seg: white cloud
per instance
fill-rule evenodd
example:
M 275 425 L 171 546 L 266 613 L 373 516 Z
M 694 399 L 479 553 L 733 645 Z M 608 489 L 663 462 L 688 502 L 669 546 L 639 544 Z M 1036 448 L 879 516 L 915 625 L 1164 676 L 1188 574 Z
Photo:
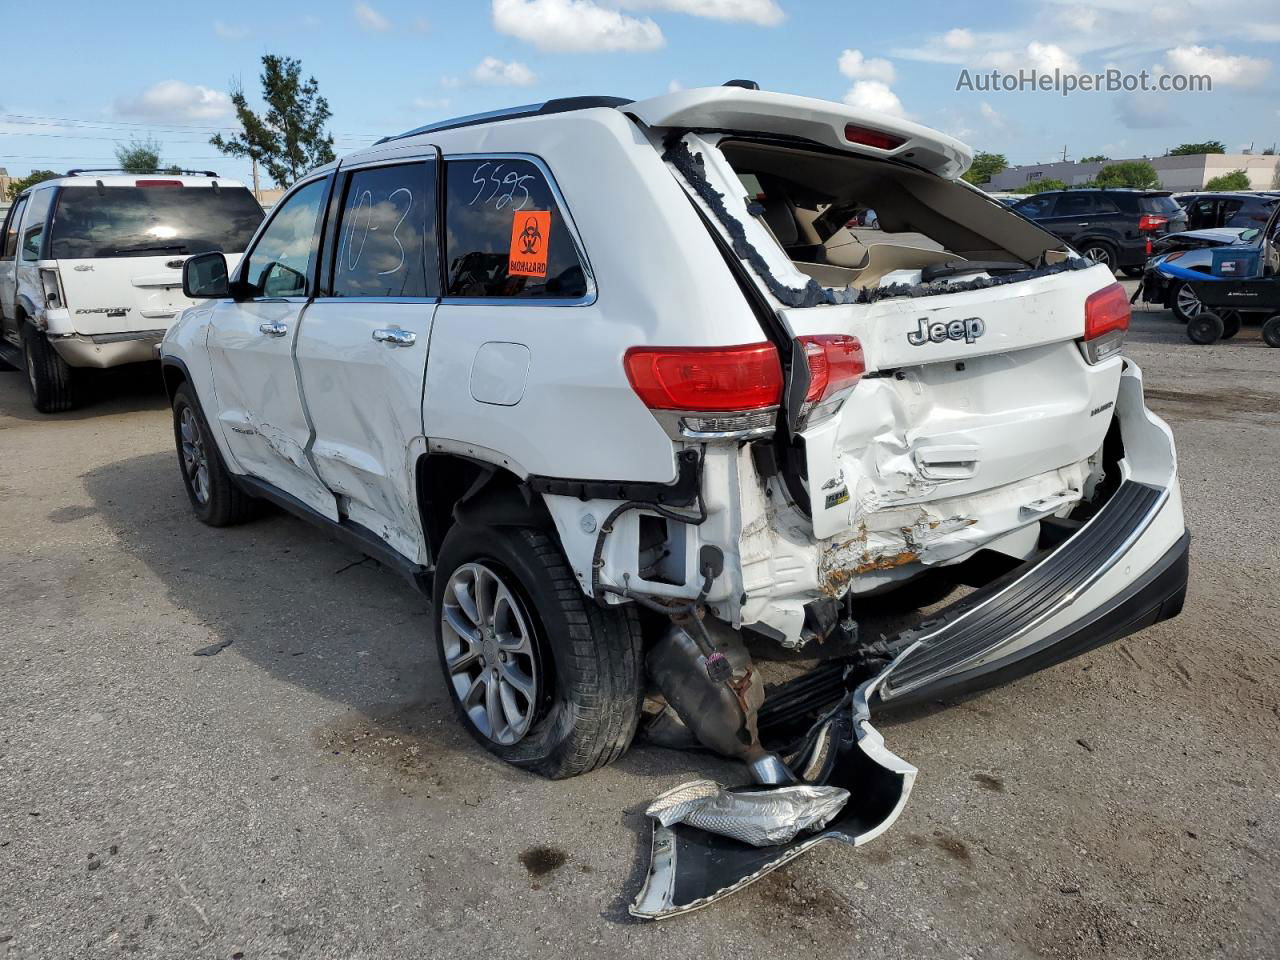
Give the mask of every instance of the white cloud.
M 506 62 L 491 56 L 487 56 L 471 71 L 471 80 L 480 84 L 502 86 L 531 86 L 538 79 L 532 70 L 524 64 L 516 61 Z
M 622 6 L 634 9 L 655 9 L 687 14 L 712 19 L 747 22 L 762 26 L 776 26 L 785 19 L 785 14 L 774 0 L 623 0 Z
M 887 84 L 876 80 L 858 80 L 843 97 L 843 102 L 856 108 L 879 112 L 901 117 L 905 117 L 905 110 L 900 100 Z
M 238 40 L 243 39 L 247 36 L 249 31 L 245 26 L 236 24 L 229 24 L 221 20 L 215 20 L 214 25 L 214 31 L 217 36 L 226 40 Z
M 427 111 L 439 111 L 447 109 L 450 103 L 448 98 L 417 97 L 413 101 L 413 105 L 415 109 Z
M 1272 65 L 1267 59 L 1238 55 L 1228 55 L 1222 47 L 1209 48 L 1203 46 L 1192 45 L 1177 47 L 1168 51 L 1167 58 L 1170 65 L 1176 72 L 1192 74 L 1209 74 L 1215 85 L 1251 87 L 1260 85 L 1265 79 Z
M 943 35 L 942 42 L 945 47 L 954 50 L 964 50 L 971 49 L 976 42 L 972 32 L 965 28 L 953 28 Z
M 1056 69 L 1066 72 L 1078 72 L 1080 68 L 1078 61 L 1059 46 L 1032 41 L 1026 48 L 1026 58 L 1035 69 L 1044 72 L 1051 72 Z
M 194 85 L 176 80 L 168 80 L 154 84 L 135 97 L 123 97 L 115 99 L 114 110 L 116 114 L 141 117 L 157 120 L 206 120 L 223 118 L 231 112 L 232 104 L 227 94 L 202 85 Z
M 359 2 L 354 5 L 354 15 L 362 29 L 372 32 L 385 32 L 391 29 L 392 24 L 384 15 L 367 3 Z
M 651 19 L 631 17 L 614 10 L 599 6 L 592 0 L 492 0 L 492 16 L 494 27 L 497 31 L 525 41 L 544 51 L 573 52 L 644 51 L 658 49 L 666 43 L 660 27 Z
M 1148 94 L 1131 94 L 1116 99 L 1114 108 L 1117 119 L 1126 127 L 1133 129 L 1157 129 L 1173 127 L 1185 124 L 1185 115 L 1171 107 L 1166 98 L 1154 97 Z
M 679 92 L 685 89 L 681 82 L 673 78 L 669 83 L 667 89 L 667 93 L 674 93 Z
M 979 112 L 986 121 L 994 127 L 1001 128 L 1004 126 L 1004 118 L 991 104 L 986 101 L 982 101 L 979 105 Z
M 847 49 L 842 52 L 838 62 L 838 67 L 842 75 L 850 79 L 855 79 L 879 81 L 885 84 L 892 84 L 896 78 L 893 65 L 887 60 L 879 58 L 866 58 L 860 50 Z

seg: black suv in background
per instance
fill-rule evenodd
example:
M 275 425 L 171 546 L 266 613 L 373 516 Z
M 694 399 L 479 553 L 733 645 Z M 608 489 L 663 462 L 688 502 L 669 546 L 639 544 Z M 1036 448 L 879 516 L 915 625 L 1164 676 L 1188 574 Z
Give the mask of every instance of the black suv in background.
M 1175 200 L 1187 211 L 1187 230 L 1213 229 L 1222 227 L 1235 228 L 1260 228 L 1266 224 L 1280 199 L 1280 195 L 1263 192 L 1201 192 L 1176 195 Z
M 1158 235 L 1187 230 L 1187 214 L 1168 191 L 1093 188 L 1041 192 L 1019 202 L 1011 208 L 1034 221 L 1070 244 L 1088 258 L 1135 277 L 1140 276 L 1146 260 L 1151 254 L 1151 243 Z

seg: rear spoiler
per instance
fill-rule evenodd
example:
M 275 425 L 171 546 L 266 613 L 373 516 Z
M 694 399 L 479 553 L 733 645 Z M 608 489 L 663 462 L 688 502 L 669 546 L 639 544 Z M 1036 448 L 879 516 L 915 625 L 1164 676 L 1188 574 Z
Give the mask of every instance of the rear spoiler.
M 972 158 L 971 148 L 955 138 L 923 126 L 888 115 L 823 100 L 733 86 L 684 90 L 618 107 L 649 127 L 688 130 L 711 130 L 795 137 L 867 156 L 899 160 L 948 179 L 956 179 L 969 168 Z

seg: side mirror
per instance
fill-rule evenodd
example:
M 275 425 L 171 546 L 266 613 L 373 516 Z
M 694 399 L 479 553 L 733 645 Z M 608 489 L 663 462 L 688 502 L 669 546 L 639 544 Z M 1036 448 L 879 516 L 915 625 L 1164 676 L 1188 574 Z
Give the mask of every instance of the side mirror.
M 215 251 L 199 254 L 188 258 L 183 265 L 182 286 L 184 296 L 194 299 L 203 299 L 224 298 L 230 296 L 230 285 L 226 259 L 223 253 Z

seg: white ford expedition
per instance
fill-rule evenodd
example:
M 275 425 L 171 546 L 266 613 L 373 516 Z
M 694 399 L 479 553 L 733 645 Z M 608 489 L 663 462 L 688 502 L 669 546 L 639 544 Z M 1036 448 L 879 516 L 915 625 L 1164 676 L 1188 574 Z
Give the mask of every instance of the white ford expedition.
M 206 301 L 184 312 L 161 345 L 183 480 L 198 518 L 215 526 L 247 520 L 264 500 L 310 519 L 408 576 L 434 599 L 433 643 L 463 723 L 494 754 L 551 777 L 580 774 L 621 755 L 645 714 L 656 739 L 688 739 L 744 760 L 760 783 L 779 783 L 796 774 L 783 743 L 862 678 L 877 676 L 872 709 L 980 688 L 1054 663 L 1178 613 L 1186 589 L 1187 545 L 1171 430 L 1144 407 L 1141 371 L 1122 355 L 1129 305 L 1110 272 L 958 179 L 971 159 L 966 145 L 925 127 L 842 105 L 735 86 L 681 91 L 640 102 L 583 97 L 446 122 L 390 138 L 305 176 L 276 206 L 234 269 L 216 252 L 186 261 L 185 295 Z M 894 591 L 923 605 L 954 589 L 954 602 L 891 637 L 870 628 L 877 595 Z M 816 669 L 766 694 L 751 653 L 808 645 L 825 659 Z M 845 226 L 863 208 L 877 211 L 876 228 Z
M 181 266 L 187 255 L 217 250 L 236 260 L 262 219 L 262 209 L 244 185 L 210 174 L 130 174 L 77 170 L 31 187 L 15 198 L 5 221 L 0 262 L 0 369 L 7 363 L 27 371 L 33 405 L 43 413 L 69 409 L 75 402 L 77 369 L 110 367 L 155 358 L 154 349 L 179 311 L 192 302 L 181 295 Z

